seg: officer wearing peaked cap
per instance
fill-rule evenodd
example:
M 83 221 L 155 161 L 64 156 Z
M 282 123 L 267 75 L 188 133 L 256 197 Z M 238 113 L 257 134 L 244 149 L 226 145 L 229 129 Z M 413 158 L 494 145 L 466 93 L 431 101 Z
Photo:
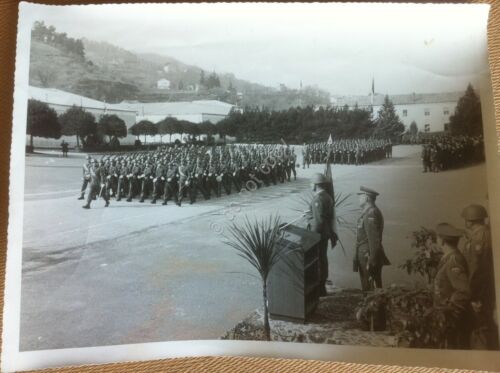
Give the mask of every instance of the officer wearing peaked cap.
M 357 236 L 354 260 L 353 261 L 353 270 L 359 273 L 362 290 L 365 291 L 373 290 L 374 286 L 378 288 L 382 288 L 382 267 L 390 264 L 383 247 L 382 240 L 384 225 L 384 219 L 380 209 L 376 206 L 375 201 L 379 193 L 372 189 L 362 186 L 358 192 L 360 205 L 362 212 L 357 223 Z
M 324 296 L 327 295 L 326 288 L 326 282 L 328 278 L 328 259 L 327 254 L 328 242 L 330 239 L 335 246 L 337 238 L 335 231 L 333 229 L 333 213 L 334 203 L 332 198 L 325 188 L 330 181 L 322 174 L 319 173 L 314 175 L 312 182 L 313 190 L 315 193 L 311 203 L 311 213 L 312 215 L 310 225 L 311 230 L 320 234 L 321 238 L 319 244 L 319 262 L 320 292 L 320 296 Z
M 437 241 L 438 247 L 443 251 L 443 255 L 439 262 L 437 272 L 434 281 L 434 306 L 443 310 L 447 318 L 453 320 L 451 324 L 456 326 L 447 330 L 445 337 L 445 347 L 455 349 L 465 349 L 469 347 L 469 338 L 471 329 L 470 322 L 469 304 L 470 300 L 470 290 L 468 276 L 467 264 L 465 259 L 456 246 L 464 232 L 447 223 L 441 223 L 436 227 Z

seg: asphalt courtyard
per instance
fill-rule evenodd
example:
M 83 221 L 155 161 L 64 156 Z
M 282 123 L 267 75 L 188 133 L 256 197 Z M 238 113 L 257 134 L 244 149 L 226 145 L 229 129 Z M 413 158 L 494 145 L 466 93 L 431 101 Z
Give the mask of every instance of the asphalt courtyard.
M 323 171 L 323 165 L 314 165 L 307 169 L 299 169 L 297 180 L 259 189 L 255 192 L 226 196 L 179 207 L 170 202 L 168 206 L 111 201 L 110 208 L 104 208 L 104 200 L 94 201 L 91 210 L 84 210 L 77 198 L 81 182 L 83 155 L 70 154 L 70 158 L 62 158 L 57 154 L 27 156 L 24 209 L 23 267 L 20 347 L 22 351 L 192 339 L 217 339 L 261 304 L 261 289 L 252 267 L 222 242 L 228 225 L 245 218 L 264 217 L 278 213 L 284 222 L 298 218 L 299 196 L 310 189 L 309 180 L 314 173 Z M 384 246 L 393 265 L 383 268 L 384 283 L 410 284 L 423 280 L 408 275 L 398 267 L 411 255 L 409 234 L 421 226 L 431 227 L 444 220 L 461 227 L 460 210 L 469 203 L 487 203 L 486 173 L 484 164 L 440 173 L 421 173 L 419 146 L 397 146 L 392 159 L 361 166 L 334 165 L 335 191 L 350 195 L 342 215 L 353 224 L 357 218 L 357 191 L 362 184 L 381 192 L 377 202 L 385 217 Z M 352 272 L 352 256 L 355 236 L 347 227 L 340 227 L 340 236 L 346 253 L 339 247 L 329 251 L 330 278 L 336 287 L 359 287 L 358 275 Z

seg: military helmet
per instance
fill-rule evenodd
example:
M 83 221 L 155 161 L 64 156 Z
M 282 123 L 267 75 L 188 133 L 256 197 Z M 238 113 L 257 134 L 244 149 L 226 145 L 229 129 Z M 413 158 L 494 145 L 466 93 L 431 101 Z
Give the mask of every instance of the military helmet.
M 326 178 L 326 176 L 325 175 L 320 173 L 316 173 L 313 177 L 312 180 L 313 184 L 322 184 L 331 182 Z
M 482 220 L 488 217 L 488 214 L 486 210 L 483 206 L 476 204 L 472 204 L 463 209 L 461 216 L 467 221 Z

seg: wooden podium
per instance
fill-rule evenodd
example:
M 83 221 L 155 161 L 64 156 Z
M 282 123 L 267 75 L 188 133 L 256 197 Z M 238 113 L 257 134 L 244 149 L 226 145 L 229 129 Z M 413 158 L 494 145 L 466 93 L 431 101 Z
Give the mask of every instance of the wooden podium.
M 291 225 L 283 229 L 285 234 L 279 244 L 285 246 L 280 259 L 274 266 L 268 280 L 268 293 L 270 318 L 305 322 L 308 316 L 314 312 L 319 302 L 319 255 L 318 244 L 320 240 L 320 234 L 295 226 Z

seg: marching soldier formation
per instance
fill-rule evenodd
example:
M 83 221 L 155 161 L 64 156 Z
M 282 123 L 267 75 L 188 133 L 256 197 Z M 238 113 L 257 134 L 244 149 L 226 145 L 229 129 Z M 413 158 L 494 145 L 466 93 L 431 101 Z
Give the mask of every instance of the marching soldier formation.
M 484 146 L 482 137 L 460 136 L 436 136 L 427 140 L 422 146 L 422 151 L 421 156 L 423 168 L 423 172 L 438 172 L 453 168 L 463 167 L 468 164 L 484 161 Z
M 390 140 L 372 139 L 345 139 L 343 140 L 337 140 L 330 143 L 326 142 L 305 145 L 302 150 L 303 154 L 303 168 L 307 167 L 311 164 L 318 164 L 325 163 L 328 159 L 331 163 L 338 164 L 346 164 L 359 165 L 392 157 L 392 144 Z
M 135 197 L 143 204 L 147 198 L 154 205 L 161 199 L 163 206 L 171 199 L 180 207 L 184 198 L 189 198 L 190 204 L 195 203 L 199 194 L 206 200 L 214 197 L 221 197 L 223 191 L 227 196 L 233 191 L 239 192 L 243 189 L 252 190 L 273 184 L 283 183 L 292 179 L 296 180 L 296 156 L 293 149 L 283 145 L 245 145 L 209 146 L 192 145 L 188 146 L 162 147 L 155 151 L 103 156 L 99 161 L 88 156 L 83 166 L 83 182 L 79 199 L 84 201 L 86 189 L 89 185 L 86 203 L 82 208 L 89 209 L 92 201 L 101 196 L 105 201 L 105 207 L 109 206 L 110 197 L 115 197 L 117 202 L 123 199 L 130 203 Z

